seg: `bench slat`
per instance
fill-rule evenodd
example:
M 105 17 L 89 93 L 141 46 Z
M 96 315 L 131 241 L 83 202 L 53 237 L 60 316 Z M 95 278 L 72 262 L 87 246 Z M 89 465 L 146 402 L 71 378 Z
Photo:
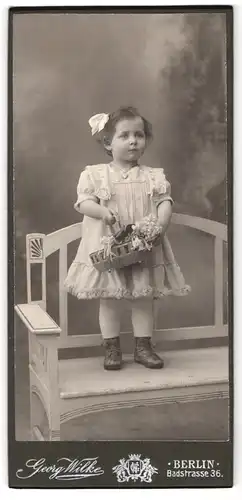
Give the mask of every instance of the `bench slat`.
M 172 223 L 181 225 L 196 229 L 215 236 L 224 241 L 227 241 L 227 227 L 226 225 L 213 220 L 197 217 L 185 214 L 173 213 L 172 216 Z
M 228 325 L 223 325 L 218 328 L 214 326 L 204 326 L 181 328 L 158 330 L 153 330 L 153 342 L 168 341 L 193 340 L 228 337 Z M 101 334 L 86 334 L 84 335 L 67 335 L 64 339 L 60 338 L 58 341 L 58 348 L 72 348 L 81 347 L 79 348 L 98 346 L 102 345 L 102 339 Z M 132 336 L 132 332 L 121 332 L 121 338 L 123 338 Z
M 37 304 L 20 304 L 15 306 L 15 310 L 30 332 L 37 334 L 39 333 L 44 334 L 52 334 L 61 333 L 61 329 L 49 315 L 46 311 L 45 311 Z
M 76 240 L 81 238 L 82 234 L 82 223 L 80 222 L 61 229 L 49 234 L 45 236 L 44 243 L 44 251 L 45 257 L 47 257 L 64 246 Z

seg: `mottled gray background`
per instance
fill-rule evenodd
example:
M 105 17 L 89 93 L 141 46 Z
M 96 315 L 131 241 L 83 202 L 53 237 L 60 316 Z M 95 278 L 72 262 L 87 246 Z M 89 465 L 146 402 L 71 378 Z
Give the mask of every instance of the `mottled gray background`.
M 15 302 L 24 302 L 26 298 L 25 267 L 25 234 L 31 232 L 48 233 L 80 220 L 80 215 L 73 210 L 76 194 L 76 186 L 80 172 L 87 164 L 110 161 L 91 135 L 87 120 L 94 114 L 113 111 L 121 105 L 134 105 L 154 125 L 154 141 L 145 153 L 144 162 L 164 169 L 172 185 L 172 193 L 175 200 L 175 211 L 209 218 L 226 223 L 226 43 L 225 14 L 56 14 L 31 14 L 15 14 L 13 23 L 14 163 L 15 186 L 16 292 Z M 171 227 L 169 234 L 177 259 L 193 291 L 187 298 L 168 298 L 158 303 L 158 328 L 212 324 L 214 319 L 213 300 L 213 237 L 181 227 Z M 26 401 L 23 395 L 27 393 L 27 335 L 17 322 L 16 327 L 17 402 L 20 439 L 24 434 L 22 425 L 26 420 Z M 69 333 L 99 333 L 96 301 L 83 302 L 69 296 L 70 316 Z M 47 262 L 48 294 L 48 310 L 58 322 L 57 286 L 58 269 L 56 257 L 52 256 Z M 39 282 L 36 274 L 33 290 L 37 300 L 39 292 Z M 69 248 L 69 263 L 77 250 L 75 244 Z M 225 251 L 224 264 L 224 282 L 227 280 L 227 257 Z M 123 324 L 124 329 L 129 328 L 130 323 L 128 313 Z

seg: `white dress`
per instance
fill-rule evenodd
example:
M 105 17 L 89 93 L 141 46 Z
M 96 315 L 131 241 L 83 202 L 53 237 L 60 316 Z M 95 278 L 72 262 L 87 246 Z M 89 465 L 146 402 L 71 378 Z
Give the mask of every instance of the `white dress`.
M 109 234 L 110 228 L 101 220 L 91 218 L 85 215 L 83 219 L 83 227 L 82 238 L 75 258 L 69 269 L 64 285 L 68 291 L 80 299 L 89 299 L 100 298 L 133 299 L 141 297 L 159 298 L 167 294 L 184 295 L 189 291 L 190 287 L 186 284 L 179 267 L 175 260 L 170 244 L 165 234 L 162 243 L 151 251 L 148 264 L 138 264 L 118 270 L 100 272 L 93 267 L 89 254 L 102 248 L 101 241 L 102 237 Z M 158 169 L 145 166 L 138 166 L 134 167 L 124 174 L 120 169 L 109 164 L 88 165 L 81 174 L 77 189 L 77 200 L 74 206 L 78 212 L 80 205 L 84 200 L 93 200 L 104 205 L 118 213 L 121 224 L 129 224 L 137 222 L 151 213 L 157 215 L 157 209 L 160 203 L 165 200 L 172 200 L 170 193 L 170 184 L 166 179 L 163 169 Z

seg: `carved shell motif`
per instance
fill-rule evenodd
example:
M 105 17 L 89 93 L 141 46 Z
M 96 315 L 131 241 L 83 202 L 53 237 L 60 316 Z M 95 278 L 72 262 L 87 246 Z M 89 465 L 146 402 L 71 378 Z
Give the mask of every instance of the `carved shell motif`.
M 43 239 L 41 238 L 33 238 L 29 240 L 30 250 L 30 258 L 33 259 L 42 259 L 43 257 Z

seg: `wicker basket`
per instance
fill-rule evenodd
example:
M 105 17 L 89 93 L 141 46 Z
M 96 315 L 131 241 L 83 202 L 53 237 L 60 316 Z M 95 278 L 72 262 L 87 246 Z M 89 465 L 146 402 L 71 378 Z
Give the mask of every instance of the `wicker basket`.
M 116 242 L 112 247 L 112 255 L 107 258 L 104 257 L 104 250 L 97 251 L 90 254 L 90 258 L 94 267 L 101 272 L 113 269 L 119 269 L 139 263 L 145 262 L 149 257 L 151 250 L 144 249 L 142 250 L 133 250 L 131 241 L 125 241 L 127 242 L 120 243 Z M 152 239 L 147 242 L 152 245 L 152 247 L 159 245 L 161 242 L 161 234 Z

